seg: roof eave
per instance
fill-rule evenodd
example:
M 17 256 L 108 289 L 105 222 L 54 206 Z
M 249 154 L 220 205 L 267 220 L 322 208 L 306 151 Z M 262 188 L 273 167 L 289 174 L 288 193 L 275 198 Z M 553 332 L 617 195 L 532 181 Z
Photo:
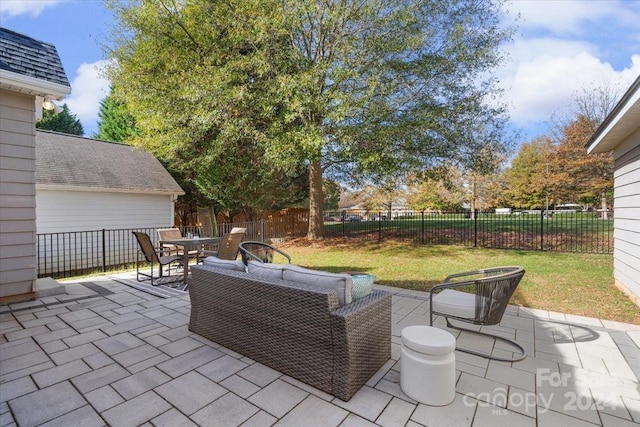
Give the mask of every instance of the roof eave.
M 174 195 L 179 196 L 186 194 L 183 190 L 153 190 L 137 189 L 115 188 L 99 187 L 79 186 L 56 184 L 46 184 L 36 183 L 36 190 L 63 191 L 90 192 L 121 193 L 128 193 L 172 196 Z
M 640 76 L 637 78 L 613 110 L 596 131 L 590 140 L 587 144 L 587 153 L 602 153 L 612 150 L 637 128 L 638 119 L 640 116 Z
M 0 87 L 4 89 L 27 94 L 44 97 L 49 96 L 57 100 L 59 100 L 71 93 L 71 87 L 69 86 L 51 82 L 33 77 L 20 74 L 5 70 L 0 70 Z

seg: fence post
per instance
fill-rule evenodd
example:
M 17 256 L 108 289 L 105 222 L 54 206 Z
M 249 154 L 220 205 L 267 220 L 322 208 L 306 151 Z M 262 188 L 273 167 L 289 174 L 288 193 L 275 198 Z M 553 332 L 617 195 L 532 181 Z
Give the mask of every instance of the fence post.
M 378 217 L 378 242 L 381 242 L 382 240 L 382 216 L 381 212 L 379 212 Z
M 478 209 L 474 209 L 474 247 L 477 247 L 477 231 L 478 217 L 479 211 Z
M 424 239 L 425 231 L 425 226 L 424 215 L 424 211 L 421 211 L 421 237 L 420 241 L 422 245 L 423 244 L 425 243 L 425 237 Z
M 541 240 L 540 247 L 540 251 L 544 251 L 544 229 L 543 231 L 544 225 L 544 219 L 545 213 L 543 209 L 541 209 L 540 212 L 541 212 L 540 217 L 540 234 Z
M 106 272 L 106 240 L 105 238 L 106 234 L 106 230 L 102 228 L 102 273 Z

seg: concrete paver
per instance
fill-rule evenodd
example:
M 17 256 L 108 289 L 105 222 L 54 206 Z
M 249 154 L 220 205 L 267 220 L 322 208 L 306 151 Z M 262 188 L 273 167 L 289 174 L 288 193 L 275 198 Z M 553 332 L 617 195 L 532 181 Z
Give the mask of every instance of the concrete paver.
M 640 326 L 510 306 L 499 326 L 488 328 L 494 333 L 515 338 L 527 348 L 528 357 L 519 362 L 498 362 L 456 351 L 456 398 L 452 404 L 437 408 L 415 402 L 402 392 L 400 381 L 400 333 L 404 326 L 429 323 L 427 293 L 380 287 L 393 292 L 392 357 L 347 403 L 189 331 L 189 295 L 161 299 L 105 278 L 92 280 L 114 294 L 97 295 L 82 285 L 69 283 L 67 295 L 0 307 L 0 425 L 37 426 L 73 425 L 150 426 L 164 425 L 285 426 L 432 426 L 559 426 L 640 426 Z M 500 343 L 493 344 L 473 335 L 451 330 L 461 344 L 497 354 L 510 354 L 510 349 Z M 436 319 L 436 326 L 444 328 L 443 319 Z

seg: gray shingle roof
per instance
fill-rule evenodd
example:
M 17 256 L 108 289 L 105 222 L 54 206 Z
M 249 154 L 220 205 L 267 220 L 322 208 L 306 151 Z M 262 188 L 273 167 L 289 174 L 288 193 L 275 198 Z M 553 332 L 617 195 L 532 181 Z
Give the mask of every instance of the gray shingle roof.
M 36 134 L 36 184 L 101 188 L 119 191 L 128 191 L 144 193 L 158 193 L 185 194 L 181 188 L 163 166 L 153 155 L 132 146 L 60 133 L 38 130 Z
M 0 69 L 70 87 L 68 80 L 58 53 L 54 45 L 40 41 L 4 28 L 0 28 Z

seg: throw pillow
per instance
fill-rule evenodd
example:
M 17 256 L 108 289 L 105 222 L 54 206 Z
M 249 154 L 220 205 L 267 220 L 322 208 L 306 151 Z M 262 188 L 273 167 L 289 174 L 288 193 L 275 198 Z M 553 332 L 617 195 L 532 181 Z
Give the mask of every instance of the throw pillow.
M 259 276 L 267 278 L 279 279 L 282 280 L 283 278 L 283 269 L 286 265 L 282 264 L 263 263 L 256 261 L 249 261 L 247 267 L 247 272 Z
M 224 260 L 216 257 L 210 256 L 203 259 L 204 265 L 225 269 L 238 271 L 245 272 L 246 270 L 244 263 L 240 260 Z

